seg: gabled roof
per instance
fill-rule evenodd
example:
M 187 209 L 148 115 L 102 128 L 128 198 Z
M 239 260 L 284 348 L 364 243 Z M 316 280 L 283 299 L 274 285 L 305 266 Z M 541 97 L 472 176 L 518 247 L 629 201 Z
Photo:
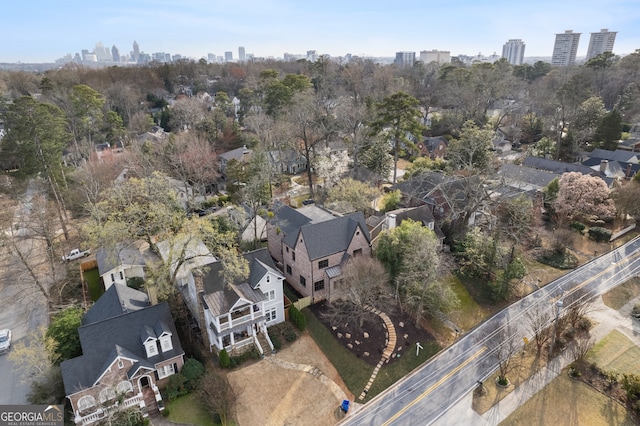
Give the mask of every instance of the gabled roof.
M 99 248 L 96 254 L 96 260 L 98 265 L 98 269 L 101 276 L 121 265 L 127 265 L 144 266 L 145 262 L 143 257 L 137 247 L 123 247 L 110 248 Z
M 78 329 L 83 355 L 63 362 L 61 366 L 66 395 L 69 395 L 85 388 L 92 387 L 103 374 L 105 366 L 111 365 L 118 356 L 135 359 L 142 365 L 150 366 L 153 370 L 155 364 L 184 354 L 183 350 L 178 337 L 168 304 L 165 302 L 160 304 L 151 306 L 104 320 L 83 325 Z M 140 340 L 141 334 L 158 328 L 162 330 L 166 329 L 170 331 L 173 349 L 166 352 L 161 352 L 151 358 L 147 358 L 145 349 Z
M 192 238 L 187 236 L 179 237 L 174 240 L 166 240 L 156 243 L 160 256 L 164 262 L 170 262 L 172 272 L 178 267 L 177 277 L 181 277 L 190 271 L 212 263 L 217 261 L 200 238 Z M 183 258 L 184 262 L 178 266 L 178 265 Z
M 248 279 L 244 281 L 238 280 L 232 285 L 228 287 L 223 284 L 222 271 L 223 267 L 221 262 L 217 262 L 209 266 L 208 271 L 203 275 L 204 293 L 205 291 L 204 300 L 211 312 L 216 316 L 228 312 L 240 299 L 244 299 L 256 304 L 264 299 L 264 294 L 257 288 L 257 284 L 268 271 L 284 279 L 282 275 L 277 269 L 274 262 L 269 253 L 267 247 L 257 250 L 245 253 L 242 255 L 249 265 L 249 275 Z
M 422 199 L 430 193 L 439 185 L 451 179 L 442 172 L 436 172 L 426 171 L 397 184 L 397 189 L 401 191 L 401 193 Z
M 603 159 L 611 161 L 616 161 L 626 163 L 638 163 L 638 153 L 618 149 L 614 151 L 607 150 L 603 149 L 596 149 L 591 152 L 586 154 L 591 158 Z
M 124 285 L 115 283 L 109 287 L 82 318 L 82 324 L 86 325 L 118 316 L 126 313 L 144 309 L 150 305 L 147 294 Z
M 236 160 L 243 163 L 248 161 L 252 155 L 252 151 L 245 146 L 239 148 L 225 152 L 219 155 L 223 159 L 227 161 L 227 162 L 231 160 Z
M 622 178 L 626 177 L 631 178 L 640 170 L 640 164 L 627 163 L 616 161 L 602 160 L 603 159 L 595 158 L 590 158 L 582 162 L 582 164 L 589 167 L 596 172 L 601 172 L 604 161 L 605 170 L 604 172 L 607 177 L 613 177 Z
M 529 167 L 507 163 L 501 166 L 497 174 L 504 178 L 510 186 L 514 186 L 527 191 L 533 189 L 538 190 L 545 187 L 554 179 L 560 177 L 559 174 L 545 170 L 540 170 Z
M 357 229 L 363 233 L 368 242 L 370 239 L 368 229 L 362 212 L 357 212 L 352 214 L 335 218 L 331 220 L 313 224 L 313 223 L 300 227 L 300 232 L 304 239 L 310 261 L 348 250 L 347 249 Z
M 609 186 L 611 186 L 613 179 L 603 176 L 601 173 L 581 164 L 575 164 L 569 163 L 537 157 L 532 157 L 530 156 L 525 159 L 523 163 L 524 166 L 535 168 L 537 169 L 550 171 L 554 173 L 561 174 L 569 172 L 578 172 L 584 175 L 600 176 Z

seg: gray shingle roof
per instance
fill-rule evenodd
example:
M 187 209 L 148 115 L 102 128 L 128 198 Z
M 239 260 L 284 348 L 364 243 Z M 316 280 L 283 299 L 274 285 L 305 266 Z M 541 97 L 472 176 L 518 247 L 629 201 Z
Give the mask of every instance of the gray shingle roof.
M 120 315 L 109 319 L 83 325 L 78 329 L 83 355 L 63 362 L 61 367 L 66 394 L 69 395 L 81 389 L 93 386 L 98 377 L 104 372 L 104 368 L 112 363 L 118 355 L 136 359 L 142 364 L 153 366 L 159 362 L 179 356 L 184 355 L 168 304 L 166 302 Z M 173 349 L 159 354 L 150 358 L 146 358 L 146 352 L 140 340 L 141 333 L 148 327 L 154 328 L 162 322 L 162 329 L 167 328 L 171 332 Z
M 593 151 L 587 154 L 590 158 L 604 159 L 612 161 L 616 161 L 625 163 L 630 162 L 636 162 L 638 157 L 639 153 L 627 151 L 628 150 L 617 150 L 613 151 L 602 149 L 594 149 Z
M 283 275 L 277 270 L 274 262 L 269 253 L 267 248 L 260 249 L 242 254 L 248 263 L 250 270 L 248 280 L 244 281 L 238 281 L 230 287 L 224 286 L 222 275 L 222 262 L 217 262 L 210 265 L 203 276 L 203 281 L 205 293 L 204 299 L 211 312 L 216 316 L 228 312 L 235 303 L 241 298 L 246 299 L 255 303 L 264 300 L 264 295 L 260 290 L 256 290 L 256 286 L 260 280 L 268 271 L 281 276 Z
M 575 164 L 569 163 L 537 157 L 527 157 L 523 163 L 524 166 L 535 168 L 537 169 L 550 171 L 559 174 L 563 174 L 569 172 L 578 172 L 586 175 L 599 176 L 606 182 L 608 186 L 611 186 L 613 179 L 605 177 L 600 173 L 587 166 L 580 164 Z
M 116 283 L 110 286 L 82 318 L 82 324 L 86 325 L 118 316 L 128 312 L 131 312 L 146 308 L 150 305 L 148 296 L 144 293 L 121 284 Z
M 143 257 L 139 250 L 135 247 L 119 247 L 110 249 L 100 248 L 96 254 L 96 259 L 100 275 L 103 275 L 108 272 L 121 265 L 137 265 L 144 266 L 145 262 Z
M 357 229 L 364 233 L 366 240 L 371 241 L 362 211 L 345 216 L 335 218 L 331 220 L 313 224 L 308 224 L 301 227 L 300 232 L 304 239 L 310 261 L 333 254 L 346 251 Z
M 526 190 L 528 185 L 530 185 L 536 189 L 542 188 L 548 185 L 554 178 L 559 178 L 559 174 L 545 170 L 539 170 L 534 168 L 512 164 L 503 164 L 497 173 L 512 182 L 517 184 L 518 187 Z

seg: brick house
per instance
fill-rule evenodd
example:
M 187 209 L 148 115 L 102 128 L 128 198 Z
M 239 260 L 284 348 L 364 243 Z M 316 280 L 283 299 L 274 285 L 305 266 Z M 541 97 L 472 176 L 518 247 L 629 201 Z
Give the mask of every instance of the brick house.
M 436 137 L 424 137 L 422 141 L 417 143 L 417 147 L 419 151 L 421 156 L 428 157 L 433 160 L 437 158 L 441 159 L 446 157 L 448 143 L 447 139 L 443 136 L 438 136 Z
M 66 395 L 72 406 L 75 425 L 88 425 L 104 419 L 119 408 L 139 407 L 145 416 L 164 409 L 159 388 L 163 386 L 170 376 L 180 371 L 184 363 L 184 355 L 168 304 L 150 305 L 147 294 L 117 283 L 109 288 L 82 318 L 82 325 L 78 329 L 83 355 L 62 362 L 61 369 Z
M 344 265 L 352 257 L 362 255 L 371 256 L 370 236 L 363 214 L 359 212 L 343 216 L 335 216 L 326 210 L 314 205 L 310 205 L 296 210 L 288 206 L 281 207 L 270 222 L 267 229 L 269 252 L 283 270 L 287 282 L 304 297 L 311 297 L 312 304 L 324 300 L 332 300 L 332 296 L 337 297 L 336 286 L 341 285 Z

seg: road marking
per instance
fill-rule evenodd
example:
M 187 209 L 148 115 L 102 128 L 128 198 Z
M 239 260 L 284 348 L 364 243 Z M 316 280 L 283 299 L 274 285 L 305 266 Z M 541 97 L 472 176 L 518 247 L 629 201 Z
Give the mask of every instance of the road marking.
M 632 259 L 634 259 L 640 256 L 640 251 L 630 256 L 628 256 L 623 259 L 616 264 L 615 262 L 612 262 L 612 265 L 603 270 L 597 274 L 579 284 L 571 289 L 565 295 L 564 293 L 560 296 L 551 299 L 550 304 L 554 304 L 560 299 L 565 297 L 569 294 L 574 292 L 595 280 L 606 273 L 610 271 L 623 262 L 626 263 L 630 263 Z
M 487 346 L 484 346 L 474 354 L 457 367 L 452 370 L 444 376 L 415 399 L 398 412 L 383 424 L 383 426 L 387 426 L 394 421 L 401 415 L 438 387 L 456 373 L 468 364 L 487 350 Z

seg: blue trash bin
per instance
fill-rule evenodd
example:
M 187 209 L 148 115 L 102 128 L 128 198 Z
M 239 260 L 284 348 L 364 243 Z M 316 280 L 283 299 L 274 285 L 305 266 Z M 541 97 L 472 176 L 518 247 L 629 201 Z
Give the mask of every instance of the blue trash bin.
M 346 414 L 347 413 L 349 408 L 350 402 L 349 400 L 343 400 L 341 406 L 342 412 L 343 410 Z

